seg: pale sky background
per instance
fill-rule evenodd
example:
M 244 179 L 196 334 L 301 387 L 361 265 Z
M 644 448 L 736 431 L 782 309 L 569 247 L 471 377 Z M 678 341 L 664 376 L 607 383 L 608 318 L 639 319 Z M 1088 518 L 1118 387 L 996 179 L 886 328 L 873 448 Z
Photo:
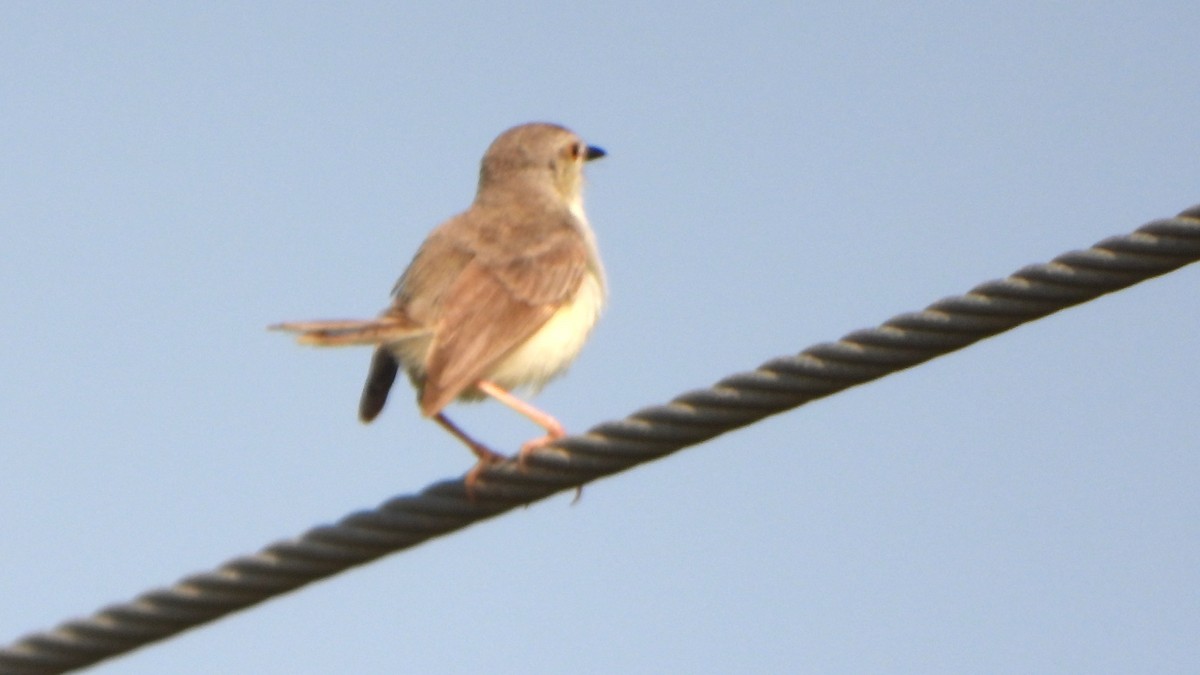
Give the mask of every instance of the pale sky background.
M 482 150 L 504 128 L 535 119 L 561 122 L 611 153 L 589 167 L 588 208 L 610 276 L 611 305 L 573 370 L 536 400 L 576 431 L 941 298 L 1200 203 L 1200 3 L 779 3 L 623 3 L 441 4 L 434 10 L 385 3 L 3 3 L 0 7 L 0 311 L 7 325 L 0 333 L 0 643 L 81 615 L 469 469 L 471 456 L 399 394 L 376 425 L 359 425 L 354 413 L 369 351 L 311 351 L 263 328 L 276 320 L 374 315 L 427 230 L 470 203 Z M 1200 312 L 1200 268 L 1189 268 L 590 486 L 576 507 L 567 494 L 320 583 L 97 667 L 93 673 L 864 673 L 1195 672 L 1200 666 Z M 495 404 L 450 411 L 463 425 L 509 450 L 536 430 Z

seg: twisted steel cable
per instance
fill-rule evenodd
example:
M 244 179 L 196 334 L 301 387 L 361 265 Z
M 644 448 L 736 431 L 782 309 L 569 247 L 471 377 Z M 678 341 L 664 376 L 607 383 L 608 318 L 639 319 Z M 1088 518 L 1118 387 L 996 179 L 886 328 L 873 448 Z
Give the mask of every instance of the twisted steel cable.
M 622 420 L 600 424 L 582 435 L 567 437 L 531 457 L 523 469 L 510 459 L 486 468 L 470 499 L 461 478 L 439 482 L 414 495 L 397 497 L 372 510 L 351 514 L 334 524 L 316 527 L 295 539 L 278 542 L 253 555 L 233 559 L 213 571 L 186 577 L 171 587 L 147 592 L 132 600 L 27 637 L 0 650 L 0 675 L 25 675 L 58 673 L 86 666 L 189 629 L 312 582 L 582 484 L 627 469 L 808 402 L 921 363 L 1029 321 L 1165 273 L 1200 259 L 1200 205 L 1173 218 L 1154 221 L 1127 235 L 1109 238 L 1086 250 L 1066 253 L 1045 264 L 1029 266 L 1004 279 L 985 283 L 960 296 L 940 300 L 920 312 L 898 315 L 876 328 L 852 332 L 836 342 L 815 345 L 794 356 L 773 359 L 753 371 L 727 377 L 710 388 L 683 394 L 667 404 L 643 409 Z

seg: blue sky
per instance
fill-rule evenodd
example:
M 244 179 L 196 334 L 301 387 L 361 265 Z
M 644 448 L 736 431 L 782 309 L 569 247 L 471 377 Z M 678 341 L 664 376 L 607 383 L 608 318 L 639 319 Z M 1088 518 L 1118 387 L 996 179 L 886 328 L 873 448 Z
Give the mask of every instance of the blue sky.
M 0 332 L 0 503 L 6 543 L 0 554 L 0 643 L 84 614 L 470 468 L 471 456 L 399 395 L 376 424 L 360 426 L 354 412 L 369 352 L 305 350 L 263 327 L 283 319 L 372 316 L 429 228 L 469 204 L 482 151 L 503 128 L 533 119 L 563 122 L 610 154 L 589 167 L 587 206 L 609 274 L 612 303 L 574 369 L 536 399 L 575 431 L 892 316 L 1200 203 L 1200 59 L 1195 50 L 1200 8 L 1195 2 L 1125 3 L 726 4 L 526 3 L 519 8 L 449 3 L 414 10 L 387 3 L 11 3 L 0 8 L 0 285 L 7 330 Z M 1181 672 L 1200 662 L 1200 458 L 1197 269 L 1189 268 L 591 486 L 574 508 L 565 495 L 329 580 L 93 669 L 95 673 L 552 672 Z M 452 409 L 453 417 L 500 448 L 514 448 L 535 429 L 497 404 Z

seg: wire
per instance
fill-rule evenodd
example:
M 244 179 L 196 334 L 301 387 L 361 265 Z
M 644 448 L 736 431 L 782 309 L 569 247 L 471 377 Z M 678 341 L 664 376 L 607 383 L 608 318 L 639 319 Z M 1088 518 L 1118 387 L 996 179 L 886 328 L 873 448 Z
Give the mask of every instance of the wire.
M 297 538 L 278 542 L 252 555 L 233 559 L 213 571 L 186 577 L 171 587 L 151 591 L 86 618 L 69 621 L 49 631 L 29 635 L 0 650 L 0 675 L 54 674 L 86 666 L 176 634 L 305 585 L 560 492 L 655 459 L 808 402 L 921 363 L 1032 320 L 1165 273 L 1200 259 L 1200 204 L 1174 218 L 1151 222 L 1128 235 L 1109 238 L 1086 250 L 1066 253 L 1045 264 L 1029 266 L 1004 279 L 984 283 L 963 295 L 940 300 L 920 312 L 898 315 L 876 328 L 852 332 L 836 342 L 816 344 L 797 355 L 771 360 L 753 371 L 729 376 L 710 388 L 683 394 L 666 404 L 643 409 L 622 420 L 600 424 L 582 435 L 567 437 L 530 457 L 522 470 L 512 459 L 487 467 L 469 499 L 461 478 L 435 483 L 417 494 L 393 498 L 375 509 L 347 515 L 335 524 L 315 527 Z

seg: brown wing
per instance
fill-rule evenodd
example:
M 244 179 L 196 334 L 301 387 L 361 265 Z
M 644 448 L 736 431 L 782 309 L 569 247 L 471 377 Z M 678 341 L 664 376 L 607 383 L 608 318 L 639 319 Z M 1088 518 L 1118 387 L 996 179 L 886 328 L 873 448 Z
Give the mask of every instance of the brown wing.
M 393 290 L 393 305 L 385 312 L 385 316 L 400 316 L 415 324 L 433 327 L 440 318 L 447 294 L 452 290 L 459 276 L 474 257 L 469 246 L 463 245 L 461 232 L 467 224 L 465 214 L 460 214 L 435 229 L 425 240 Z
M 464 268 L 445 297 L 440 319 L 426 365 L 426 377 L 420 403 L 423 415 L 435 414 L 484 376 L 500 359 L 531 336 L 563 305 L 574 297 L 587 271 L 587 250 L 573 227 L 543 230 L 543 237 L 531 251 L 502 260 L 477 257 Z

